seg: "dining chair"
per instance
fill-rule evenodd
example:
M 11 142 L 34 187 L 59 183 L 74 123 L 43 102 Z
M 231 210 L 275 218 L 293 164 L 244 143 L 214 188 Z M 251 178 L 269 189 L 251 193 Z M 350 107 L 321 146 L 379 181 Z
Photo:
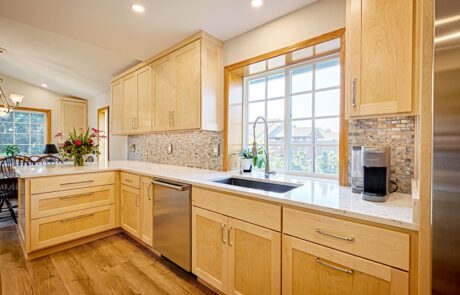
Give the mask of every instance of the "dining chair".
M 58 157 L 51 155 L 47 155 L 39 158 L 32 163 L 35 165 L 51 165 L 62 164 L 64 163 L 63 160 Z
M 0 213 L 2 210 L 5 203 L 15 223 L 17 223 L 16 212 L 15 214 L 14 207 L 16 207 L 12 205 L 10 200 L 15 197 L 17 198 L 18 186 L 17 176 L 14 170 L 14 166 L 29 166 L 31 162 L 30 158 L 26 156 L 21 156 L 10 156 L 5 158 L 0 161 Z

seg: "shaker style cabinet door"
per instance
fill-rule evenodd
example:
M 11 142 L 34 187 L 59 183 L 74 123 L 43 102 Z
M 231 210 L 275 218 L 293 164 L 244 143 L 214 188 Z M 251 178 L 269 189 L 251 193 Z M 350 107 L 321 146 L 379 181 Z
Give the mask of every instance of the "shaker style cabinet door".
M 137 83 L 135 74 L 132 74 L 122 79 L 123 99 L 122 98 L 123 103 L 122 114 L 123 121 L 122 128 L 122 132 L 128 134 L 133 133 L 135 129 L 134 121 L 137 115 L 136 111 L 137 109 Z
M 174 60 L 170 54 L 154 62 L 152 66 L 153 72 L 153 97 L 154 103 L 153 128 L 156 131 L 173 130 L 173 117 L 175 106 L 175 95 L 176 97 L 175 79 Z
M 413 105 L 413 80 L 412 76 L 413 66 L 413 40 L 414 28 L 413 24 L 414 0 L 347 0 L 347 57 L 346 94 L 349 117 L 404 113 L 412 111 Z
M 277 294 L 281 294 L 281 234 L 277 232 L 235 219 L 229 218 L 229 234 L 228 238 L 229 256 L 229 264 L 228 279 L 229 285 L 228 294 Z
M 137 86 L 136 87 L 137 98 L 135 115 L 133 124 L 135 133 L 140 133 L 147 132 L 151 130 L 152 117 L 152 105 L 153 101 L 152 94 L 152 88 L 151 65 L 148 65 L 135 72 Z
M 409 277 L 408 273 L 397 269 L 335 250 L 302 240 L 285 235 L 283 235 L 283 252 L 282 257 L 283 261 L 282 290 L 283 294 L 287 295 L 294 294 L 338 294 L 361 295 L 371 294 L 376 295 L 405 295 L 409 294 Z
M 111 123 L 110 130 L 112 134 L 116 135 L 120 135 L 122 132 L 122 112 L 123 104 L 122 106 L 123 91 L 121 79 L 111 84 L 111 98 L 112 96 L 110 113 L 111 117 Z
M 227 236 L 228 227 L 227 222 L 229 217 L 206 210 L 192 206 L 192 272 L 205 282 L 222 292 L 226 293 L 228 284 L 227 274 L 228 272 L 228 234 Z
M 128 232 L 134 236 L 140 239 L 140 193 L 139 189 L 133 188 L 125 185 L 121 185 L 121 227 Z
M 153 247 L 153 197 L 154 199 L 153 191 L 152 178 L 142 177 L 141 180 L 141 211 L 142 209 L 141 216 L 141 240 L 145 243 L 151 247 Z

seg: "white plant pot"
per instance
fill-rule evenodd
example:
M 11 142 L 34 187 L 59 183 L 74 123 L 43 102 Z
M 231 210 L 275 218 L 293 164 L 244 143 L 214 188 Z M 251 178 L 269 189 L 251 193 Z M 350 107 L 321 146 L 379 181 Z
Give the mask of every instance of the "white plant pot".
M 242 167 L 244 172 L 252 172 L 253 160 L 254 159 L 241 159 L 242 163 Z

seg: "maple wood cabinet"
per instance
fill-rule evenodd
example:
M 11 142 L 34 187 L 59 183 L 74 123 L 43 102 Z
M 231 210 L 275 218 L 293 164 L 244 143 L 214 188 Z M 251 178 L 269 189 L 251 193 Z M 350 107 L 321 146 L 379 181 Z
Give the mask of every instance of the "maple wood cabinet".
M 73 132 L 75 130 L 77 133 L 81 131 L 86 132 L 88 125 L 88 102 L 82 99 L 63 97 L 57 98 L 57 112 L 58 114 L 57 119 L 58 131 L 64 135 L 58 139 L 60 143 L 64 141 L 69 137 L 69 133 Z
M 141 209 L 140 208 L 140 190 L 126 185 L 121 185 L 121 227 L 129 233 L 135 237 L 140 238 Z
M 407 113 L 415 111 L 414 105 L 415 99 L 413 91 L 414 45 L 413 41 L 415 29 L 414 22 L 414 0 L 347 0 L 347 40 L 346 52 L 347 56 L 346 67 L 346 79 L 345 88 L 348 116 L 353 117 Z
M 218 290 L 227 294 L 280 294 L 281 261 L 280 257 L 281 245 L 281 234 L 275 231 L 196 207 L 192 207 L 192 270 L 198 277 Z
M 136 69 L 117 79 L 112 83 L 112 133 L 125 135 L 155 131 L 182 130 L 221 130 L 223 125 L 223 66 L 222 43 L 205 33 L 201 33 L 164 52 L 164 53 L 147 60 L 140 69 Z
M 364 259 L 338 251 L 313 243 L 289 236 L 283 234 L 283 267 L 282 290 L 283 294 L 343 294 L 364 295 L 368 294 L 383 295 L 405 295 L 409 294 L 409 277 L 408 273 L 388 266 Z

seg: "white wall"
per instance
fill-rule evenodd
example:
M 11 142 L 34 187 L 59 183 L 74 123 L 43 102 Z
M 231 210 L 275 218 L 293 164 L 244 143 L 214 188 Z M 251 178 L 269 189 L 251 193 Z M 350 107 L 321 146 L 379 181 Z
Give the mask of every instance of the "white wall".
M 229 40 L 224 43 L 224 65 L 228 65 L 284 47 L 345 27 L 346 0 L 320 0 L 314 3 L 275 20 Z
M 7 97 L 12 93 L 24 95 L 23 102 L 19 105 L 22 107 L 26 107 L 44 109 L 51 109 L 51 140 L 54 141 L 54 136 L 57 132 L 57 106 L 56 99 L 61 95 L 57 93 L 53 92 L 41 87 L 38 87 L 23 81 L 4 75 L 0 75 L 0 76 L 5 80 L 0 84 L 5 93 Z
M 105 106 L 109 106 L 109 113 L 111 110 L 111 106 L 110 91 L 107 91 L 89 100 L 88 109 L 89 115 L 88 113 L 89 123 L 90 127 L 97 128 L 97 110 Z M 110 160 L 127 160 L 127 136 L 121 136 L 111 135 L 109 139 Z

